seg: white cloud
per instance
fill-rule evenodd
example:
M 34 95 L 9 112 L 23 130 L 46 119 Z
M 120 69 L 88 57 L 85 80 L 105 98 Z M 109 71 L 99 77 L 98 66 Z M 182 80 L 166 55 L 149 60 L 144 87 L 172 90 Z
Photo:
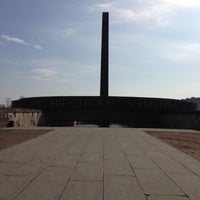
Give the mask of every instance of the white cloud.
M 166 58 L 171 60 L 184 61 L 188 60 L 189 62 L 192 58 L 193 61 L 196 57 L 196 59 L 199 59 L 200 53 L 200 43 L 182 43 L 178 44 L 172 44 L 167 51 L 165 55 Z
M 31 70 L 32 75 L 33 73 L 32 77 L 33 79 L 40 80 L 47 80 L 57 73 L 59 72 L 57 71 L 59 70 L 55 69 L 40 68 L 36 69 Z
M 188 8 L 193 7 L 200 6 L 200 1 L 198 0 L 160 0 L 160 2 L 166 5 L 168 5 L 179 8 Z
M 33 66 L 32 69 L 26 77 L 29 79 L 42 80 L 52 80 L 56 82 L 67 82 L 70 80 L 76 80 L 78 76 L 79 77 L 84 76 L 89 76 L 93 75 L 97 73 L 98 67 L 97 65 L 84 64 L 75 62 L 71 62 L 63 60 L 33 60 L 23 64 L 30 66 Z
M 99 4 L 95 4 L 94 8 L 99 10 L 110 11 L 117 20 L 121 22 L 141 22 L 150 21 L 156 24 L 157 25 L 164 26 L 169 25 L 172 21 L 172 16 L 177 15 L 177 11 L 181 9 L 194 8 L 200 6 L 200 1 L 198 0 L 148 0 L 150 1 L 143 0 L 139 0 L 135 1 L 135 5 L 134 5 L 132 0 L 127 0 L 125 4 L 124 1 L 114 1 L 109 3 Z
M 29 65 L 36 66 L 38 68 L 44 68 L 47 69 L 45 68 L 49 69 L 47 68 L 55 69 L 59 69 L 63 67 L 66 67 L 69 63 L 68 61 L 64 60 L 47 59 L 46 59 L 35 59 L 31 60 L 28 64 Z
M 1 35 L 1 39 L 2 38 L 10 42 L 12 42 L 24 45 L 30 45 L 28 43 L 21 39 L 20 38 L 12 37 L 5 35 Z
M 44 49 L 40 46 L 41 45 L 36 44 L 32 46 L 34 47 L 33 48 L 40 50 Z
M 59 32 L 65 37 L 69 37 L 72 36 L 76 34 L 77 30 L 73 28 L 69 28 L 65 29 Z
M 112 9 L 114 6 L 115 2 L 110 2 L 112 3 L 105 3 L 97 4 L 96 7 L 99 8 L 106 10 Z
M 75 34 L 76 36 L 77 30 L 78 29 L 73 28 L 69 27 L 71 28 L 67 28 L 55 30 L 50 31 L 50 33 L 54 34 L 58 37 L 64 38 L 67 39 L 65 38 L 70 38 L 74 36 Z
M 0 35 L 2 39 L 7 40 L 5 41 L 12 42 L 18 44 L 25 45 L 26 46 L 30 46 L 36 49 L 41 50 L 42 50 L 42 47 L 40 45 L 36 44 L 31 44 L 27 42 L 26 42 L 22 39 L 15 37 L 11 37 L 7 35 Z
M 200 51 L 200 43 L 185 43 L 187 44 L 183 44 L 179 47 L 182 49 L 186 51 L 188 51 L 192 53 L 198 51 Z

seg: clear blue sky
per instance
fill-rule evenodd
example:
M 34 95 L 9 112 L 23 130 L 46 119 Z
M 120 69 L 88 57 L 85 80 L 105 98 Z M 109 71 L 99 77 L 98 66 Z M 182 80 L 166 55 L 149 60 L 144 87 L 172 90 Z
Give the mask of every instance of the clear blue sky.
M 110 11 L 110 76 L 109 95 L 114 96 L 140 96 L 145 97 L 182 98 L 200 95 L 200 0 L 118 0 L 114 1 L 84 0 L 1 0 L 0 5 L 0 103 L 5 103 L 5 98 L 17 99 L 21 96 L 29 97 L 33 96 L 88 95 L 99 95 L 100 69 L 101 23 L 102 11 Z

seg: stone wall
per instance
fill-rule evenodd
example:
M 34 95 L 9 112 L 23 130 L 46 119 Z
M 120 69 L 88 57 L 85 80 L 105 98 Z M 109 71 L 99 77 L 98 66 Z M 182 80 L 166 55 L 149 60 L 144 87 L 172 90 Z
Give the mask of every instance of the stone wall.
M 194 112 L 196 113 L 186 114 L 171 114 L 162 115 L 160 119 L 160 127 L 163 128 L 183 129 L 193 129 L 200 130 L 200 112 Z
M 9 124 L 13 124 L 10 126 L 17 127 L 35 127 L 39 125 L 39 122 L 41 117 L 41 113 L 31 113 L 33 112 L 27 113 L 21 113 L 15 112 L 17 113 L 13 112 L 15 113 L 8 113 L 8 116 Z
M 5 118 L 1 117 L 0 117 L 0 128 L 8 127 L 7 126 L 8 122 L 8 118 L 3 117 Z
M 0 108 L 0 128 L 5 127 L 33 127 L 37 126 L 42 125 L 42 120 L 41 120 L 43 115 L 41 110 L 33 109 L 12 108 Z

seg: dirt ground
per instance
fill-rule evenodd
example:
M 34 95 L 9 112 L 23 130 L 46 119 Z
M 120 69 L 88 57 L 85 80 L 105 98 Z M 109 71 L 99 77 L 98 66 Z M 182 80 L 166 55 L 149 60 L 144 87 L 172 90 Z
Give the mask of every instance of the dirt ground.
M 172 146 L 193 157 L 199 160 L 200 160 L 200 132 L 181 132 L 155 131 L 144 131 L 150 135 L 155 137 Z
M 0 151 L 4 149 L 8 148 L 17 144 L 24 142 L 28 140 L 42 135 L 47 133 L 52 130 L 23 130 L 17 129 L 19 130 L 11 129 L 0 129 Z

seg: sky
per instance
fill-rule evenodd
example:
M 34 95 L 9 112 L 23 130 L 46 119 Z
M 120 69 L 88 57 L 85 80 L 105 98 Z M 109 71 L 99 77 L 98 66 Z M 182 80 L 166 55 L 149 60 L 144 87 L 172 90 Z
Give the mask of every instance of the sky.
M 15 100 L 23 97 L 46 96 L 98 96 L 100 92 L 100 65 L 102 12 L 109 12 L 109 38 L 109 96 L 131 96 L 169 98 L 181 99 L 188 97 L 198 97 L 200 93 L 200 0 L 106 0 L 56 0 L 0 0 L 0 104 L 4 104 L 7 97 Z

